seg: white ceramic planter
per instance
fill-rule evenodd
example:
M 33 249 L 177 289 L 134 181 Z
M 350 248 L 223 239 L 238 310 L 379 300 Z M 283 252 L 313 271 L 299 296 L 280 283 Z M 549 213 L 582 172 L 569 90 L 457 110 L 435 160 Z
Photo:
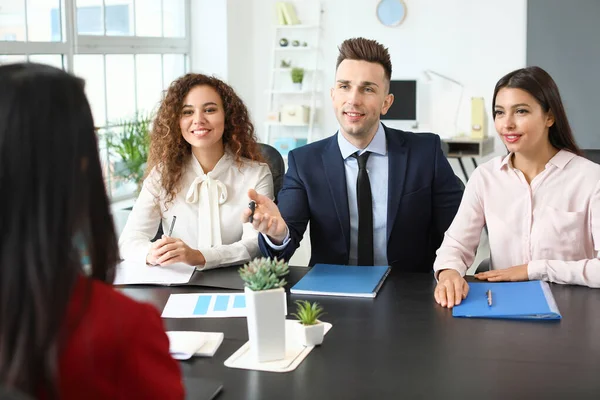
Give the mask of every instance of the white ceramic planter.
M 246 287 L 245 291 L 247 314 L 247 321 L 250 346 L 250 351 L 253 356 L 258 362 L 262 362 L 278 360 L 285 358 L 285 311 L 286 301 L 285 292 L 283 288 L 274 289 L 262 291 L 253 291 Z
M 303 325 L 298 321 L 295 327 L 296 331 L 296 338 L 302 345 L 307 346 L 312 346 L 319 345 L 323 342 L 324 334 L 324 324 L 318 320 L 318 323 L 314 325 L 309 325 L 307 326 Z

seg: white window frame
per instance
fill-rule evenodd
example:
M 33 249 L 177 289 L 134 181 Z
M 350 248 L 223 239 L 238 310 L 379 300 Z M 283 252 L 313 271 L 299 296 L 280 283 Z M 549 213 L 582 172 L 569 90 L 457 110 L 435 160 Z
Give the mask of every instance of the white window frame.
M 84 54 L 103 55 L 104 71 L 106 76 L 106 55 L 121 54 L 134 55 L 134 74 L 136 65 L 136 55 L 143 54 L 159 54 L 163 58 L 165 54 L 180 54 L 184 56 L 184 68 L 186 72 L 190 70 L 191 48 L 191 0 L 184 0 L 184 20 L 185 26 L 184 37 L 160 37 L 97 35 L 79 35 L 77 27 L 77 0 L 59 0 L 59 8 L 62 37 L 62 42 L 48 42 L 28 41 L 28 31 L 27 6 L 28 0 L 24 0 L 25 22 L 25 41 L 0 41 L 0 55 L 24 55 L 28 58 L 32 55 L 63 55 L 63 68 L 70 73 L 74 73 L 74 55 Z M 112 203 L 134 198 L 134 194 L 115 197 L 111 196 Z M 133 32 L 136 31 L 135 7 L 137 3 L 145 0 L 133 0 Z M 102 0 L 102 22 L 106 33 L 105 0 Z M 137 82 L 134 86 L 135 109 L 137 110 Z M 106 176 L 107 189 L 110 195 L 111 176 Z M 106 125 L 97 127 L 104 130 L 111 127 L 105 114 Z M 104 85 L 104 97 L 106 102 L 108 98 L 107 85 Z M 164 63 L 161 63 L 161 75 L 164 81 Z M 164 3 L 170 0 L 161 0 L 160 7 L 164 10 Z M 169 83 L 163 81 L 162 86 L 167 87 Z M 163 17 L 160 23 L 164 25 Z M 109 109 L 105 106 L 105 113 Z M 165 31 L 163 25 L 161 32 Z
M 76 0 L 61 0 L 59 4 L 61 15 L 61 22 L 64 20 L 64 25 L 61 24 L 63 40 L 62 42 L 41 42 L 27 41 L 28 31 L 27 20 L 26 18 L 25 35 L 26 41 L 0 41 L 0 54 L 9 55 L 24 55 L 49 54 L 66 55 L 67 71 L 73 73 L 73 58 L 75 54 L 98 54 L 102 55 L 111 54 L 186 54 L 186 67 L 189 71 L 189 62 L 191 47 L 191 28 L 190 24 L 191 0 L 184 0 L 184 10 L 185 36 L 181 38 L 157 37 L 118 36 L 92 35 L 78 35 L 77 30 L 76 9 Z M 132 0 L 134 13 L 137 2 L 142 0 Z M 103 15 L 104 30 L 106 31 L 106 20 Z M 102 0 L 102 10 L 105 11 L 105 1 Z M 165 2 L 170 0 L 161 0 L 161 10 Z M 26 14 L 28 0 L 24 0 Z M 135 32 L 135 16 L 133 22 Z

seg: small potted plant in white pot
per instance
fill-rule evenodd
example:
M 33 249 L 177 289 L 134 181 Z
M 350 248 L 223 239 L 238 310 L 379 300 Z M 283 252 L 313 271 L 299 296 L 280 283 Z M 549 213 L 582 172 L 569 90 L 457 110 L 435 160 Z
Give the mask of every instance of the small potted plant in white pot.
M 284 287 L 287 282 L 283 277 L 289 273 L 288 264 L 283 260 L 263 258 L 257 258 L 238 270 L 245 283 L 245 290 L 248 332 L 251 353 L 258 362 L 262 362 L 278 360 L 285 358 L 285 329 L 286 297 Z
M 309 346 L 321 345 L 324 335 L 324 325 L 318 318 L 324 314 L 324 309 L 316 302 L 311 303 L 305 300 L 296 300 L 297 310 L 292 315 L 298 319 L 298 323 L 296 327 L 297 336 L 302 345 Z
M 291 78 L 293 83 L 296 90 L 302 90 L 302 86 L 304 75 L 304 68 L 295 67 L 291 69 Z

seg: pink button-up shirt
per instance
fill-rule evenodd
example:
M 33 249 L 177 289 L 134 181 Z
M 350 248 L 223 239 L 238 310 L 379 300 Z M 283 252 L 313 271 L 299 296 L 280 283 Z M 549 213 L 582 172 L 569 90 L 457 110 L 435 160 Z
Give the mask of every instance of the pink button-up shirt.
M 488 227 L 492 269 L 503 269 L 528 263 L 528 279 L 600 287 L 600 260 L 597 255 L 600 250 L 600 165 L 561 149 L 546 165 L 545 169 L 528 184 L 522 172 L 512 166 L 511 155 L 496 158 L 478 167 L 468 182 L 457 215 L 446 233 L 434 264 L 435 272 L 445 269 L 454 269 L 464 275 L 474 259 L 484 224 Z

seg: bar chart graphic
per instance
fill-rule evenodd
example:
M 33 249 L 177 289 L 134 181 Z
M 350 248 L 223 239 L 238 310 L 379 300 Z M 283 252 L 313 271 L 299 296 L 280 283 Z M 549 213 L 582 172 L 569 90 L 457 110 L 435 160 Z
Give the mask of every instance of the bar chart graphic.
M 246 317 L 246 305 L 244 293 L 212 293 L 208 294 L 192 293 L 187 294 L 171 294 L 162 313 L 162 318 L 213 318 L 242 317 Z

